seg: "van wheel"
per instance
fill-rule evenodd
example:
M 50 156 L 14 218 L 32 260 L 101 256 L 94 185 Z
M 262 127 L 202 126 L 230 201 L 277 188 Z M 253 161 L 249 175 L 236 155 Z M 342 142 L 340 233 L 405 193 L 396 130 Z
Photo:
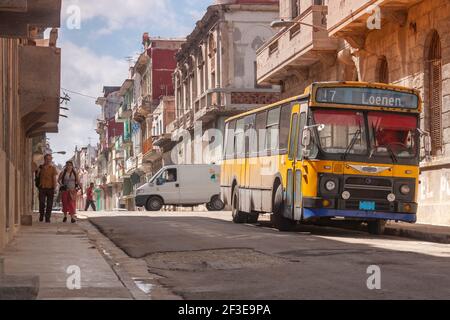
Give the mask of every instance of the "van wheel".
M 156 196 L 153 196 L 148 199 L 146 206 L 146 210 L 149 211 L 160 211 L 162 208 L 164 204 L 161 198 Z
M 216 195 L 212 197 L 211 202 L 207 204 L 207 209 L 210 211 L 222 211 L 225 207 L 225 205 L 223 201 L 221 200 L 219 195 Z
M 383 235 L 385 231 L 386 221 L 369 221 L 368 224 L 368 230 L 370 234 L 375 235 Z
M 241 224 L 246 223 L 248 218 L 248 214 L 239 210 L 239 192 L 238 187 L 235 187 L 232 198 L 232 214 L 233 222 L 237 224 Z
M 276 189 L 273 199 L 273 208 L 274 212 L 271 216 L 271 221 L 274 226 L 280 231 L 285 232 L 292 231 L 296 224 L 296 222 L 292 220 L 288 219 L 283 216 L 284 209 L 283 192 L 283 188 L 280 183 Z

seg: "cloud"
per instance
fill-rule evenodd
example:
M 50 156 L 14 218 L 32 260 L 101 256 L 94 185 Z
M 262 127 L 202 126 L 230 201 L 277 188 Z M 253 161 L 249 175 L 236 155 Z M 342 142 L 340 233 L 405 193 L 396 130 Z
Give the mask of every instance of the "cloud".
M 68 8 L 73 5 L 80 7 L 81 19 L 82 23 L 97 20 L 102 22 L 102 27 L 95 30 L 95 34 L 100 35 L 110 34 L 117 30 L 128 28 L 135 28 L 157 24 L 161 27 L 165 27 L 173 29 L 178 28 L 176 11 L 173 6 L 172 1 L 168 0 L 98 0 L 94 1 L 88 0 L 66 0 L 63 5 L 63 14 L 64 22 L 69 17 Z M 184 30 L 181 26 L 179 31 Z
M 127 77 L 128 67 L 128 62 L 110 56 L 100 55 L 85 47 L 80 47 L 69 41 L 60 43 L 62 50 L 62 87 L 91 97 L 96 97 L 102 94 L 102 87 L 105 85 L 115 85 L 120 86 Z M 72 99 L 68 105 L 69 111 L 62 110 L 61 114 L 65 114 L 69 117 L 68 119 L 62 118 L 59 127 L 59 133 L 49 135 L 52 148 L 56 151 L 66 151 L 71 156 L 76 145 L 79 146 L 87 145 L 90 137 L 93 145 L 97 143 L 98 137 L 95 131 L 96 118 L 100 113 L 100 107 L 95 104 L 95 99 L 82 96 L 67 92 Z M 67 157 L 57 157 L 58 162 L 63 162 Z

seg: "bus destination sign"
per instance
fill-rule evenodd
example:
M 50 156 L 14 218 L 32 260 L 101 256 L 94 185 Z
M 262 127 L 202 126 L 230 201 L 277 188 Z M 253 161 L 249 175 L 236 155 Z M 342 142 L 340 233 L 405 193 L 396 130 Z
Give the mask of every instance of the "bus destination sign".
M 316 95 L 316 101 L 320 103 L 339 104 L 380 107 L 393 108 L 418 109 L 419 107 L 419 100 L 417 95 L 411 93 L 388 90 L 370 88 L 354 87 L 323 87 L 318 89 Z

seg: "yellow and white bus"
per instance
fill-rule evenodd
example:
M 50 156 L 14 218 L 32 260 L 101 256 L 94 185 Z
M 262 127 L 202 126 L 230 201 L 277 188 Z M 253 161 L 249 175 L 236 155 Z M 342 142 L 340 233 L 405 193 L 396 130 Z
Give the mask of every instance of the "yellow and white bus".
M 429 135 L 420 129 L 421 98 L 418 91 L 397 86 L 374 83 L 348 82 L 313 83 L 304 94 L 230 118 L 226 122 L 226 128 L 221 177 L 221 192 L 224 203 L 232 209 L 233 221 L 237 223 L 256 223 L 260 214 L 271 214 L 272 221 L 279 230 L 286 231 L 299 222 L 323 219 L 344 218 L 368 223 L 370 233 L 379 234 L 384 231 L 385 222 L 389 220 L 416 223 L 420 154 L 428 153 L 430 148 Z M 420 146 L 422 140 L 426 143 L 423 151 Z

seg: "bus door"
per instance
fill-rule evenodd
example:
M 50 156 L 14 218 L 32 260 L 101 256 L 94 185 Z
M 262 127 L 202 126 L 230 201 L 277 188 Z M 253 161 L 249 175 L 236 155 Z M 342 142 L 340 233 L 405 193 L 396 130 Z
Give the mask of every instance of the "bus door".
M 303 102 L 300 107 L 299 123 L 298 128 L 297 140 L 296 144 L 295 167 L 295 175 L 294 198 L 294 220 L 299 221 L 302 219 L 303 205 L 303 189 L 304 177 L 307 177 L 308 173 L 308 169 L 303 160 L 303 149 L 302 140 L 303 130 L 307 124 L 307 120 L 308 104 Z
M 297 103 L 292 106 L 292 112 L 290 124 L 288 155 L 286 162 L 286 170 L 287 174 L 286 179 L 286 192 L 285 197 L 284 216 L 289 219 L 294 219 L 295 185 L 296 185 L 295 181 L 296 155 L 297 142 L 298 138 L 298 133 L 300 110 L 300 105 Z

